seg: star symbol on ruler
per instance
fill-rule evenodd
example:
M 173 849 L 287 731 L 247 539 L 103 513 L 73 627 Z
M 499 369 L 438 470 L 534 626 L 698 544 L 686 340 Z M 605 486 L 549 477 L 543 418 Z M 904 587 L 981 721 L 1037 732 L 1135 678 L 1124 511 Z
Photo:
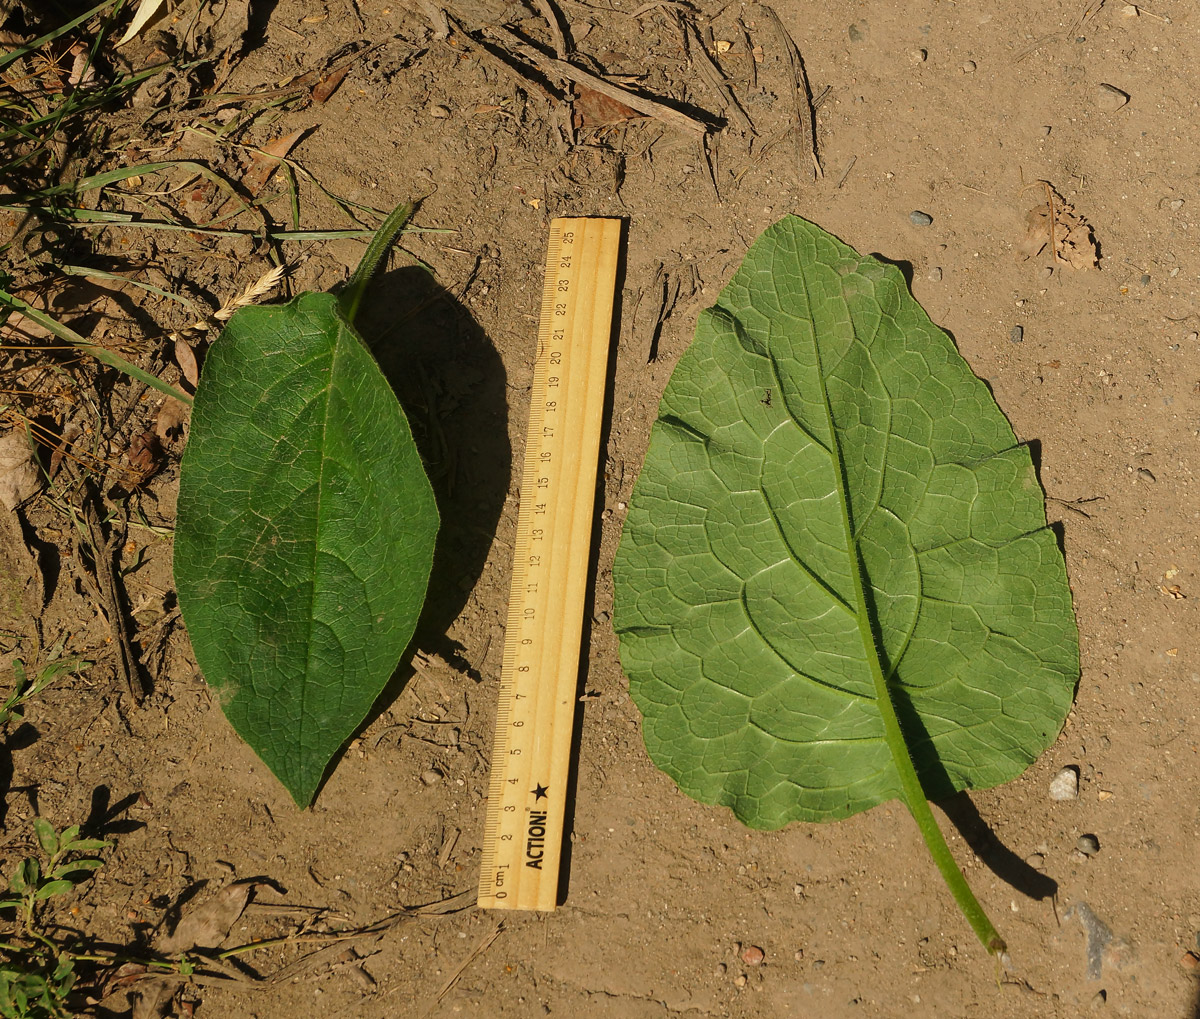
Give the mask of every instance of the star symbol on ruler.
M 531 792 L 535 795 L 535 801 L 544 798 L 548 798 L 548 787 L 538 783 Z

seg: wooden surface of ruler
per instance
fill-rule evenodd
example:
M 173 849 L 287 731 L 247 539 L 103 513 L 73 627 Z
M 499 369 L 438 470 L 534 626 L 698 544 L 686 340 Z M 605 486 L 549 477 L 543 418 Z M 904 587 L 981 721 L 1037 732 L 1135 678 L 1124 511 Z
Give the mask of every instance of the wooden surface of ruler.
M 616 219 L 570 218 L 551 222 L 527 436 L 483 846 L 478 905 L 491 908 L 553 910 L 556 906 L 589 561 L 621 224 Z

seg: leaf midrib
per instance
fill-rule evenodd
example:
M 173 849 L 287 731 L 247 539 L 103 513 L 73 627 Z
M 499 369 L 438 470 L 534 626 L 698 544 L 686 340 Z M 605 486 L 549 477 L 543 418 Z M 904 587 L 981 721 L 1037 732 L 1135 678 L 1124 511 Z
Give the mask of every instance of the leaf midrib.
M 331 397 L 337 375 L 338 359 L 341 352 L 341 335 L 344 325 L 340 320 L 340 312 L 335 304 L 335 334 L 327 384 L 323 388 L 324 407 L 321 417 L 321 463 L 317 481 L 318 489 L 316 509 L 316 523 L 311 568 L 313 583 L 311 588 L 305 656 L 304 677 L 301 688 L 299 720 L 296 729 L 296 746 L 301 756 L 300 768 L 304 770 L 305 725 L 308 715 L 309 678 L 314 655 L 318 577 L 317 561 L 320 554 L 322 531 L 325 521 L 323 510 L 326 476 L 330 459 L 326 454 L 330 420 Z
M 871 672 L 876 706 L 883 724 L 884 735 L 908 806 L 911 812 L 928 807 L 909 749 L 901 728 L 889 685 L 884 673 L 867 601 L 864 580 L 865 570 L 852 521 L 847 478 L 841 439 L 833 414 L 819 339 L 815 330 L 812 340 L 822 407 L 824 411 L 844 536 L 857 611 L 856 618 L 866 662 Z M 811 319 L 813 303 L 807 275 L 802 269 L 798 276 Z M 888 421 L 882 429 L 890 437 L 892 406 L 888 399 Z M 855 332 L 851 344 L 862 343 Z

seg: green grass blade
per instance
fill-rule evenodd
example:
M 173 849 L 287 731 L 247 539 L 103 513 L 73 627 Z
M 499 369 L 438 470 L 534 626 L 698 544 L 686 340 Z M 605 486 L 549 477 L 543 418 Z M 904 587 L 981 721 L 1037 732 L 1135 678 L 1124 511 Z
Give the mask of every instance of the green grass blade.
M 106 0 L 56 29 L 28 43 L 0 56 L 0 70 L 25 56 L 35 52 L 48 43 L 53 41 L 77 27 L 84 24 L 92 18 L 110 8 L 119 8 L 124 5 L 125 0 Z
M 161 392 L 190 406 L 193 402 L 190 396 L 107 349 L 93 343 L 74 331 L 13 295 L 0 290 L 0 303 L 13 308 L 63 341 L 79 348 L 98 360 Z

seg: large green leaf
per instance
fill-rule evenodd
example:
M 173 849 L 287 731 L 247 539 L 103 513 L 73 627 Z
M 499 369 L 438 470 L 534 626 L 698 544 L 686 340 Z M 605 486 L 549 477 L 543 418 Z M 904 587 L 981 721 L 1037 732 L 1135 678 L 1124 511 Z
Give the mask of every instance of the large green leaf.
M 181 478 L 175 546 L 175 575 L 181 607 L 198 662 L 233 726 L 303 806 L 311 801 L 329 761 L 365 715 L 394 670 L 413 633 L 427 587 L 438 523 L 436 504 L 406 419 L 391 389 L 334 295 L 309 293 L 280 306 L 239 309 L 210 350 L 198 388 Z
M 616 628 L 649 753 L 686 793 L 704 802 L 726 804 L 751 827 L 776 828 L 794 820 L 832 821 L 897 797 L 927 813 L 923 799 L 1014 779 L 1054 739 L 1071 704 L 1078 668 L 1077 634 L 1063 559 L 1047 520 L 1033 465 L 985 386 L 910 295 L 897 268 L 858 253 L 811 223 L 789 216 L 760 236 L 714 308 L 706 311 L 665 392 L 614 566 Z

